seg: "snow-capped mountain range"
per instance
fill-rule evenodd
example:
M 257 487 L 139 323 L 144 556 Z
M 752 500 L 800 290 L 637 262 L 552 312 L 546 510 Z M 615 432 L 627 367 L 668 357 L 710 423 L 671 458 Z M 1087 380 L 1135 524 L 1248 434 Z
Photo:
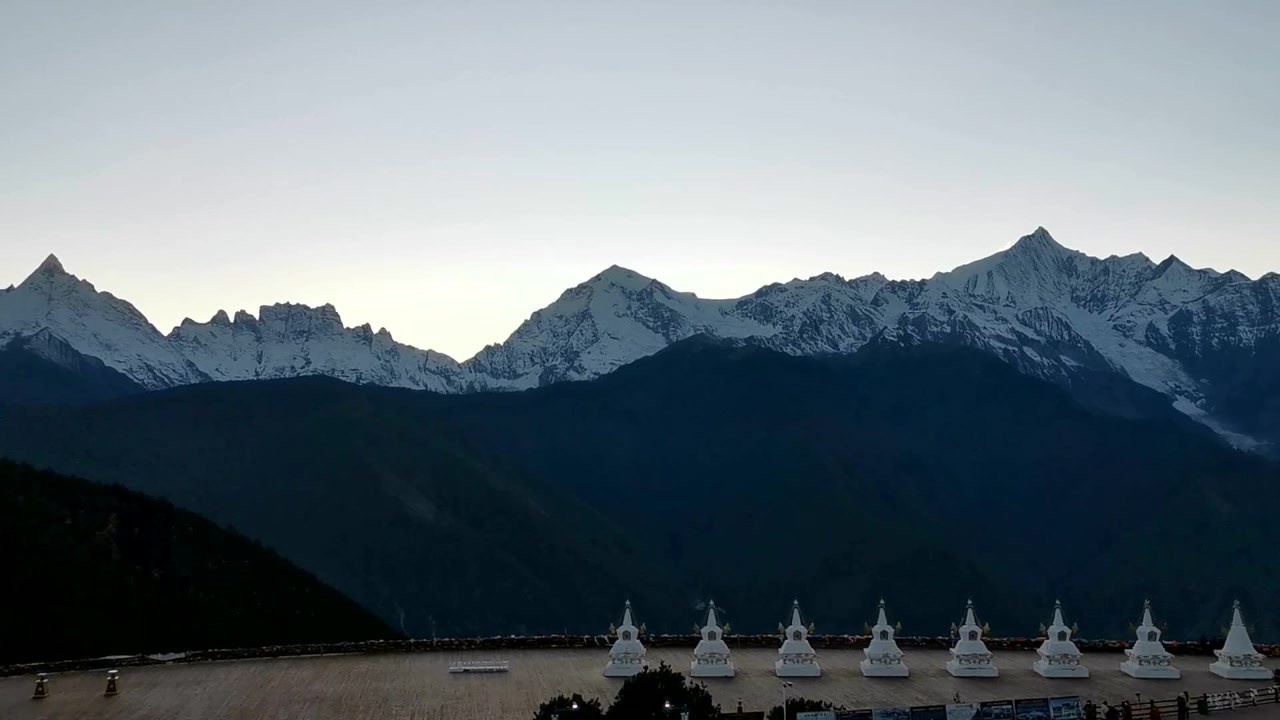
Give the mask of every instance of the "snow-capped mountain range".
M 0 292 L 0 344 L 44 333 L 120 372 L 148 390 L 205 381 L 275 378 L 321 374 L 355 382 L 447 392 L 524 389 L 561 381 L 592 379 L 693 335 L 743 339 L 796 355 L 854 352 L 876 337 L 912 342 L 958 343 L 992 352 L 1029 374 L 1069 384 L 1083 372 L 1116 372 L 1167 396 L 1175 406 L 1244 446 L 1269 433 L 1257 425 L 1280 411 L 1280 398 L 1268 399 L 1263 408 L 1241 407 L 1239 377 L 1245 374 L 1274 391 L 1277 371 L 1271 357 L 1280 357 L 1280 274 L 1251 280 L 1240 273 L 1191 268 L 1173 256 L 1157 264 L 1141 254 L 1098 259 L 1064 247 L 1041 227 L 1004 251 L 924 280 L 898 281 L 876 274 L 850 279 L 831 274 L 771 284 L 739 299 L 703 299 L 615 265 L 572 289 L 522 323 L 505 342 L 487 347 L 466 362 L 396 342 L 387 331 L 344 327 L 335 308 L 284 304 L 261 307 L 258 315 L 220 312 L 204 324 L 187 320 L 164 336 L 131 304 L 69 274 L 52 255 L 20 285 Z

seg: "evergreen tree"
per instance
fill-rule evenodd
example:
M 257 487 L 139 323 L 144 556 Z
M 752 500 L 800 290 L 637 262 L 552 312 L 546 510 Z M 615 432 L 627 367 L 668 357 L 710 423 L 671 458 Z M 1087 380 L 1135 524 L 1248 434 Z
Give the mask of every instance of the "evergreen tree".
M 580 693 L 575 693 L 571 696 L 559 695 L 541 704 L 533 720 L 601 720 L 605 715 L 600 701 L 594 698 L 587 700 Z
M 663 663 L 656 669 L 648 668 L 625 681 L 605 716 L 611 720 L 681 720 L 682 712 L 688 712 L 688 720 L 706 720 L 719 717 L 721 711 L 704 684 L 691 684 L 685 676 Z

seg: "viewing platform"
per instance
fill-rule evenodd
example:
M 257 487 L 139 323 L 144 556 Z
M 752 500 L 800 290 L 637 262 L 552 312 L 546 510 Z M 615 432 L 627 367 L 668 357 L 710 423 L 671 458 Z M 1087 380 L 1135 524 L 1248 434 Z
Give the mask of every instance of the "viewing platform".
M 157 720 L 246 720 L 266 717 L 329 720 L 369 717 L 391 720 L 500 720 L 530 718 L 540 703 L 556 695 L 577 692 L 609 703 L 625 680 L 601 676 L 601 659 L 607 648 L 503 650 L 507 673 L 450 673 L 454 665 L 493 663 L 494 651 L 399 652 L 271 658 L 131 667 L 121 670 L 121 693 L 104 699 L 102 671 L 52 673 L 49 698 L 31 701 L 34 674 L 0 678 L 0 719 L 19 720 L 50 718 Z M 957 692 L 964 702 L 1073 695 L 1098 702 L 1171 697 L 1185 690 L 1193 694 L 1246 693 L 1271 688 L 1274 681 L 1239 681 L 1219 677 L 1209 671 L 1210 656 L 1178 657 L 1184 676 L 1178 681 L 1134 679 L 1118 669 L 1123 652 L 1086 652 L 1082 659 L 1091 677 L 1067 681 L 1042 678 L 1033 671 L 1034 650 L 1000 650 L 1001 677 L 979 680 L 953 677 L 943 668 L 951 654 L 946 649 L 915 649 L 902 647 L 912 672 L 909 678 L 864 678 L 860 669 L 861 649 L 822 649 L 823 676 L 795 679 L 789 694 L 853 708 L 877 708 L 951 702 Z M 740 698 L 746 710 L 766 710 L 778 703 L 777 645 L 765 648 L 733 648 L 737 677 L 702 680 L 724 710 L 734 709 Z M 689 646 L 650 647 L 645 660 L 653 667 L 662 662 L 678 670 L 688 671 Z M 1213 717 L 1250 720 L 1280 716 L 1274 704 Z M 1280 668 L 1280 658 L 1265 658 L 1268 669 Z

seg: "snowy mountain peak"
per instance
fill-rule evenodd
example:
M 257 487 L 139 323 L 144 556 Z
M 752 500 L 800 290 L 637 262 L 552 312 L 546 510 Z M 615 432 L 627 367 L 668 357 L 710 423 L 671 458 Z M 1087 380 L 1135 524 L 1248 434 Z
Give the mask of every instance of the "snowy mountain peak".
M 1157 265 L 1158 270 L 1161 274 L 1171 269 L 1175 269 L 1181 271 L 1189 271 L 1193 269 L 1175 255 L 1171 255 Z M 1205 271 L 1217 277 L 1218 273 L 1211 271 Z
M 841 284 L 848 282 L 842 275 L 832 272 L 823 272 L 808 279 L 809 282 L 823 282 Z
M 159 334 L 134 307 L 68 274 L 52 255 L 21 286 L 0 294 L 0 340 L 48 331 L 84 355 L 98 358 L 149 388 L 201 381 L 327 375 L 356 382 L 456 392 L 529 388 L 560 381 L 592 379 L 679 341 L 699 335 L 750 342 L 795 355 L 853 352 L 871 342 L 939 342 L 960 344 L 988 351 L 1027 373 L 1070 385 L 1078 373 L 1118 373 L 1163 393 L 1194 418 L 1216 418 L 1212 372 L 1230 382 L 1249 375 L 1229 363 L 1255 362 L 1251 350 L 1280 344 L 1280 275 L 1270 273 L 1254 283 L 1240 273 L 1195 269 L 1173 256 L 1156 265 L 1142 253 L 1098 259 L 1060 245 L 1045 228 L 1039 227 L 1002 251 L 924 280 L 900 281 L 875 273 L 849 279 L 833 272 L 768 285 L 737 299 L 703 299 L 616 264 L 563 292 L 554 302 L 532 313 L 503 343 L 488 346 L 465 363 L 395 342 L 390 333 L 367 324 L 347 329 L 333 305 L 310 306 L 290 303 L 261 306 L 258 314 L 217 312 L 206 324 L 186 320 L 166 337 Z
M 145 387 L 154 388 L 203 380 L 167 343 L 165 339 L 133 305 L 106 292 L 100 292 L 90 283 L 67 272 L 56 256 L 50 255 L 21 285 L 0 296 L 0 341 L 18 337 L 32 337 L 44 330 L 84 355 L 100 359 L 108 366 L 123 373 Z
M 629 269 L 618 265 L 613 265 L 589 279 L 584 285 L 613 285 L 634 292 L 642 289 L 653 283 L 653 279 Z
M 18 287 L 29 287 L 35 285 L 49 286 L 51 284 L 79 284 L 88 291 L 97 292 L 91 284 L 67 272 L 60 260 L 51 253 Z
M 303 304 L 285 303 L 260 306 L 258 319 L 261 324 L 269 326 L 274 325 L 281 328 L 306 329 L 329 333 L 341 333 L 344 329 L 341 317 L 334 306 L 327 303 L 318 307 L 311 307 Z
M 56 275 L 63 275 L 67 274 L 61 262 L 54 254 L 50 254 L 36 269 L 32 274 L 45 276 Z
M 1018 239 L 1005 253 L 1032 253 L 1056 255 L 1061 254 L 1071 254 L 1075 252 L 1057 242 L 1045 228 L 1039 226 L 1035 231 Z

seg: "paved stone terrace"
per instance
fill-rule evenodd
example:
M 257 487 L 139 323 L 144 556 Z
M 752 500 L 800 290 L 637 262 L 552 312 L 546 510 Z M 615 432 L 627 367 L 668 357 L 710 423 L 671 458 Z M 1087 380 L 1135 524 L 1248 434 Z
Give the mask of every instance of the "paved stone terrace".
M 520 720 L 531 718 L 538 703 L 556 694 L 578 692 L 609 702 L 623 681 L 600 676 L 608 651 L 566 649 L 459 652 L 397 653 L 245 660 L 123 668 L 120 696 L 104 699 L 105 671 L 52 674 L 50 698 L 31 701 L 34 678 L 28 675 L 0 679 L 0 718 L 7 720 L 94 720 L 101 719 L 156 720 L 269 719 L 344 720 L 369 717 L 391 720 Z M 1105 652 L 1085 655 L 1093 677 L 1082 680 L 1046 680 L 1031 672 L 1034 653 L 1019 651 L 996 653 L 1001 678 L 988 680 L 951 678 L 942 668 L 948 653 L 936 650 L 907 651 L 910 679 L 866 679 L 858 672 L 861 651 L 829 649 L 818 654 L 825 671 L 822 679 L 796 679 L 792 693 L 853 708 L 904 706 L 948 702 L 957 691 L 965 701 L 1069 695 L 1100 701 L 1134 700 L 1136 692 L 1162 700 L 1185 690 L 1195 694 L 1266 687 L 1272 684 L 1222 680 L 1207 671 L 1208 657 L 1181 657 L 1177 663 L 1184 673 L 1181 681 L 1139 681 L 1122 674 L 1117 667 L 1123 656 Z M 779 682 L 771 670 L 777 650 L 735 649 L 738 677 L 706 683 L 724 710 L 734 710 L 740 698 L 746 710 L 763 710 L 779 702 Z M 511 672 L 491 675 L 450 675 L 446 669 L 452 660 L 509 659 Z M 686 648 L 651 648 L 647 658 L 687 672 L 691 652 Z M 1280 708 L 1273 705 L 1228 714 L 1241 720 L 1280 716 Z M 1269 659 L 1269 667 L 1280 667 L 1280 660 Z

